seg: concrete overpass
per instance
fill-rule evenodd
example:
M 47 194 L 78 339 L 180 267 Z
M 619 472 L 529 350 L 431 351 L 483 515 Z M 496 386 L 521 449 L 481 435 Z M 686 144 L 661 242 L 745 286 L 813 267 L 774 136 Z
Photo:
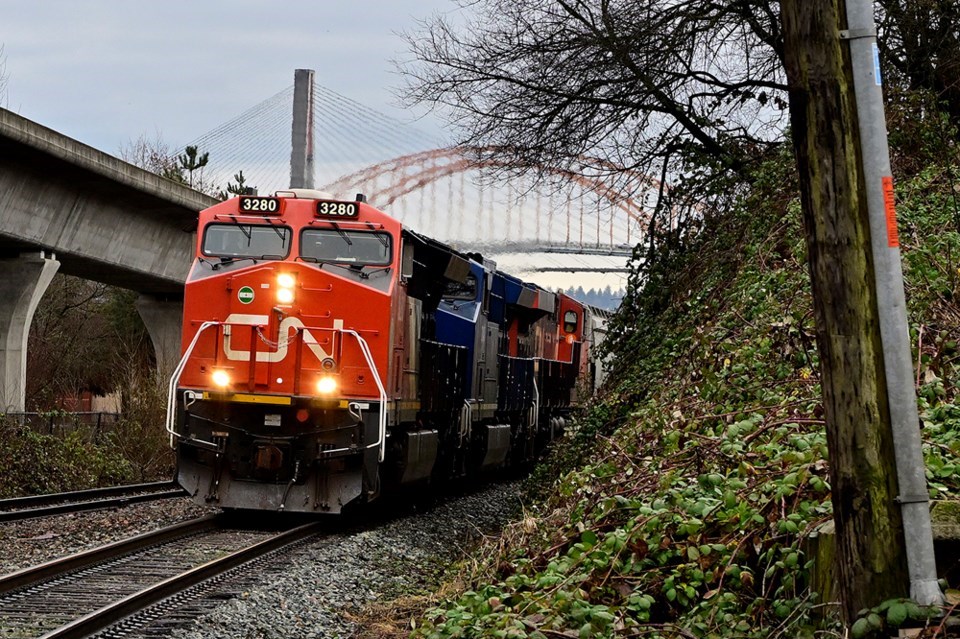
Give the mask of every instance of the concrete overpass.
M 36 306 L 56 271 L 134 290 L 142 294 L 137 306 L 153 340 L 161 370 L 166 370 L 179 351 L 183 285 L 193 253 L 196 213 L 217 200 L 183 185 L 167 180 L 0 108 L 0 297 L 5 303 L 0 305 L 0 410 L 23 411 L 27 335 Z

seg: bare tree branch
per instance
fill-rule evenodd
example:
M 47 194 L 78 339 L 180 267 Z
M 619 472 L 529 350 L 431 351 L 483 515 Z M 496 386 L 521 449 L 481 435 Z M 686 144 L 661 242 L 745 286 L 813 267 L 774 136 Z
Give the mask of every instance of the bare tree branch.
M 732 4 L 705 0 L 681 3 L 661 0 L 460 0 L 469 22 L 461 26 L 444 17 L 435 17 L 407 36 L 415 61 L 404 66 L 409 102 L 444 106 L 464 145 L 484 150 L 505 172 L 528 173 L 543 179 L 560 169 L 578 173 L 602 172 L 616 179 L 616 166 L 630 167 L 632 174 L 679 176 L 706 161 L 724 171 L 737 171 L 782 138 L 786 104 L 783 80 L 778 9 L 765 0 L 740 0 Z
M 887 78 L 912 90 L 925 90 L 936 96 L 955 123 L 960 124 L 960 0 L 879 0 L 877 4 L 878 41 Z

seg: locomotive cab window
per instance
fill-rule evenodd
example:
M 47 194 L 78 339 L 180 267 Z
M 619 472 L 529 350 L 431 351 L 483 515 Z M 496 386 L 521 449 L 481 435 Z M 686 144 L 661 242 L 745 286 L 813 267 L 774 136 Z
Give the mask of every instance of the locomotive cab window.
M 392 260 L 392 237 L 387 233 L 377 232 L 338 229 L 307 229 L 302 232 L 300 243 L 300 256 L 307 261 L 328 262 L 367 265 L 389 265 Z
M 205 230 L 202 251 L 205 255 L 224 257 L 242 257 L 283 259 L 289 253 L 291 233 L 290 228 L 270 225 L 228 224 L 209 224 Z
M 474 301 L 477 296 L 477 278 L 472 274 L 468 274 L 464 282 L 447 281 L 443 298 L 447 300 L 459 300 Z
M 563 330 L 567 333 L 575 333 L 578 327 L 578 315 L 575 311 L 569 310 L 564 313 Z

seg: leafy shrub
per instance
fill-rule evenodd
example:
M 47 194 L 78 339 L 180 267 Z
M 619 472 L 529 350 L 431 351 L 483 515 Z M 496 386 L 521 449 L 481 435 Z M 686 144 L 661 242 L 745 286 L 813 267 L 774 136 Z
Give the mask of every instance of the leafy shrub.
M 93 443 L 92 432 L 81 429 L 71 431 L 62 436 L 40 434 L 28 428 L 21 428 L 7 418 L 0 425 L 0 497 L 9 497 L 67 491 L 131 482 L 134 478 L 132 466 L 110 443 Z
M 647 278 L 628 296 L 613 343 L 617 360 L 606 394 L 581 418 L 570 439 L 559 443 L 552 465 L 540 470 L 535 480 L 550 482 L 547 501 L 511 527 L 468 573 L 469 589 L 433 608 L 419 626 L 420 637 L 805 637 L 842 632 L 830 614 L 832 607 L 810 588 L 812 560 L 806 538 L 832 515 L 812 305 L 798 205 L 782 185 L 791 183 L 788 156 L 757 170 L 754 188 L 735 211 L 705 223 L 706 234 L 685 239 L 686 245 L 666 263 L 646 265 Z M 960 308 L 956 300 L 960 247 L 953 196 L 955 167 L 930 166 L 899 184 L 910 321 L 918 368 L 918 392 L 928 481 L 933 498 L 955 498 L 960 490 L 960 465 L 957 340 L 960 335 Z M 893 602 L 882 611 L 898 623 L 906 604 Z M 857 631 L 874 628 L 865 620 Z
M 155 374 L 144 375 L 134 371 L 129 376 L 123 388 L 122 400 L 123 410 L 120 421 L 112 435 L 112 443 L 133 469 L 138 481 L 148 481 L 171 478 L 173 472 L 174 462 L 173 452 L 169 445 L 164 419 L 166 412 L 166 390 L 164 381 Z

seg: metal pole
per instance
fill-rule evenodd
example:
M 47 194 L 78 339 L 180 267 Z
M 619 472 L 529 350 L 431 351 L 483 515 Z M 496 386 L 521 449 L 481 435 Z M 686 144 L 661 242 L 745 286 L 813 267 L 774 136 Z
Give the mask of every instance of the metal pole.
M 922 452 L 901 262 L 895 215 L 893 186 L 883 102 L 882 86 L 872 0 L 846 0 L 847 28 L 839 36 L 849 43 L 858 115 L 861 150 L 869 215 L 881 338 L 895 456 L 905 539 L 911 598 L 923 605 L 943 604 L 943 598 L 937 581 L 929 503 Z
M 295 74 L 292 134 L 291 168 L 290 188 L 314 188 L 313 113 L 313 101 L 314 71 L 306 69 L 296 69 Z

